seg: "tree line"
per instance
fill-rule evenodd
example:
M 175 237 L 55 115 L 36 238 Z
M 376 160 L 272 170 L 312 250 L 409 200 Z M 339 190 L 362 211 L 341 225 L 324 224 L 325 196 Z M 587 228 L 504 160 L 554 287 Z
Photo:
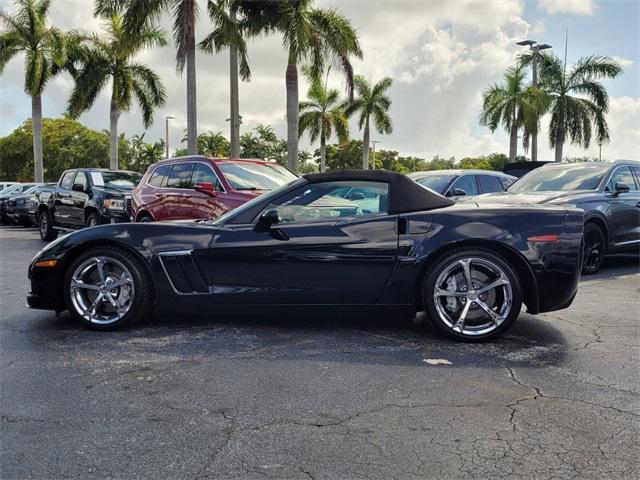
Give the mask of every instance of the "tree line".
M 110 160 L 110 132 L 93 130 L 70 118 L 43 118 L 43 147 L 47 154 L 47 168 L 44 173 L 44 180 L 48 182 L 56 181 L 64 170 L 80 167 L 108 167 Z M 509 160 L 505 154 L 495 153 L 487 156 L 463 158 L 457 163 L 455 157 L 443 158 L 437 155 L 430 159 L 402 155 L 395 151 L 382 149 L 372 153 L 370 161 L 373 168 L 407 173 L 417 171 L 462 168 L 501 170 Z M 32 120 L 27 120 L 7 136 L 0 138 L 0 178 L 9 178 L 24 181 L 32 180 L 34 161 L 32 143 Z M 327 171 L 361 168 L 363 144 L 362 140 L 351 140 L 325 144 L 324 153 L 318 148 L 312 151 L 300 149 L 298 153 L 299 169 L 300 173 L 318 173 L 323 157 Z M 259 125 L 239 137 L 240 156 L 244 158 L 262 158 L 287 166 L 288 156 L 287 141 L 276 134 L 271 126 Z M 120 166 L 124 169 L 144 173 L 149 165 L 164 159 L 165 145 L 163 140 L 152 142 L 147 141 L 144 134 L 127 137 L 121 133 L 117 138 Z M 197 154 L 213 157 L 224 157 L 229 155 L 232 142 L 221 132 L 200 132 L 197 138 Z M 186 147 L 175 150 L 174 156 L 186 155 Z M 183 144 L 187 143 L 186 131 Z M 516 160 L 524 160 L 523 156 Z
M 142 50 L 167 45 L 166 33 L 156 26 L 163 13 L 171 14 L 177 73 L 186 72 L 186 105 L 187 117 L 186 154 L 196 154 L 198 150 L 196 71 L 195 59 L 197 48 L 206 53 L 217 53 L 228 49 L 230 68 L 230 156 L 241 156 L 239 122 L 238 79 L 250 80 L 247 40 L 265 35 L 279 35 L 287 52 L 285 75 L 287 126 L 287 166 L 297 172 L 299 163 L 298 141 L 301 134 L 308 131 L 313 140 L 319 139 L 321 151 L 336 125 L 334 111 L 326 108 L 337 101 L 337 95 L 321 85 L 320 80 L 334 66 L 347 83 L 346 98 L 340 102 L 340 116 L 359 115 L 359 125 L 363 132 L 362 160 L 364 168 L 368 166 L 370 122 L 382 133 L 391 133 L 391 122 L 388 113 L 391 103 L 384 93 L 391 84 L 391 79 L 385 79 L 373 86 L 354 72 L 351 60 L 363 56 L 355 29 L 350 20 L 335 9 L 314 8 L 312 0 L 208 0 L 206 6 L 212 29 L 201 42 L 196 39 L 195 28 L 201 5 L 197 0 L 95 0 L 94 15 L 104 21 L 103 32 L 62 31 L 48 22 L 50 0 L 15 0 L 16 11 L 12 14 L 0 9 L 0 21 L 5 27 L 0 34 L 0 73 L 17 53 L 25 53 L 25 90 L 32 98 L 32 119 L 34 176 L 37 181 L 43 180 L 42 117 L 42 95 L 49 80 L 64 71 L 70 74 L 75 82 L 65 114 L 72 120 L 91 108 L 102 91 L 110 86 L 109 133 L 110 168 L 120 168 L 118 120 L 136 102 L 140 107 L 145 128 L 152 124 L 154 111 L 166 103 L 166 91 L 159 76 L 148 66 L 135 59 Z M 308 101 L 300 102 L 298 91 L 298 69 L 303 65 L 312 85 Z

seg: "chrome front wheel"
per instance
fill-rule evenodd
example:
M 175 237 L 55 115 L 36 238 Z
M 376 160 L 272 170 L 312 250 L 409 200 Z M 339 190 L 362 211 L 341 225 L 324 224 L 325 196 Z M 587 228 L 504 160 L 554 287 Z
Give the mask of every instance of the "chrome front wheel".
M 425 282 L 424 298 L 425 306 L 433 323 L 443 332 L 455 338 L 479 341 L 498 335 L 509 327 L 518 315 L 522 301 L 521 288 L 517 274 L 505 260 L 492 252 L 481 250 L 464 250 L 449 255 L 437 262 L 427 275 Z
M 135 284 L 133 276 L 127 267 L 120 261 L 107 256 L 97 256 L 88 259 L 79 264 L 73 271 L 69 284 L 71 304 L 77 314 L 89 323 L 99 325 L 109 325 L 120 321 L 127 315 L 135 300 Z

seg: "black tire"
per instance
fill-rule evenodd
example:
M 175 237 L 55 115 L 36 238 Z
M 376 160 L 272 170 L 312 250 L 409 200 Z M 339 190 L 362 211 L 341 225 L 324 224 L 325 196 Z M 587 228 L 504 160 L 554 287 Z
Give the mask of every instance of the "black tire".
M 599 271 L 603 263 L 606 250 L 606 242 L 604 233 L 600 227 L 594 223 L 590 222 L 585 225 L 583 236 L 583 254 L 582 275 L 590 275 Z
M 53 225 L 48 211 L 44 211 L 40 213 L 38 218 L 40 238 L 44 241 L 51 241 L 56 239 L 58 235 L 58 231 L 53 228 Z
M 425 273 L 422 288 L 422 298 L 427 316 L 431 323 L 439 332 L 452 339 L 468 342 L 482 342 L 498 337 L 511 327 L 520 313 L 523 297 L 521 282 L 515 270 L 505 258 L 490 250 L 482 248 L 462 248 L 446 254 L 435 260 Z M 444 300 L 434 300 L 434 294 L 438 277 L 452 265 L 461 260 L 473 258 L 499 268 L 508 279 L 510 287 L 511 303 L 502 301 L 506 309 L 503 314 L 504 320 L 492 330 L 483 334 L 481 329 L 469 335 L 455 330 L 442 319 L 435 302 Z M 469 311 L 473 308 L 478 308 L 472 299 Z M 440 306 L 441 311 L 445 310 L 445 306 Z M 467 302 L 467 299 L 454 300 Z M 472 284 L 475 279 L 472 272 Z M 483 299 L 480 295 L 479 300 Z
M 86 219 L 85 223 L 86 227 L 91 227 L 103 224 L 104 222 L 103 218 L 96 212 L 91 212 L 86 218 Z
M 133 253 L 117 247 L 108 246 L 93 248 L 83 252 L 72 261 L 65 273 L 64 288 L 65 301 L 71 315 L 84 326 L 92 329 L 106 331 L 119 329 L 137 323 L 146 317 L 151 310 L 154 299 L 152 282 L 147 269 L 143 262 Z M 123 317 L 111 323 L 103 324 L 93 322 L 83 316 L 77 309 L 71 297 L 72 293 L 71 285 L 73 273 L 77 268 L 88 260 L 94 259 L 99 257 L 113 259 L 125 266 L 131 274 L 134 286 L 130 308 Z
M 151 215 L 144 213 L 140 215 L 137 220 L 138 223 L 149 223 L 154 221 Z

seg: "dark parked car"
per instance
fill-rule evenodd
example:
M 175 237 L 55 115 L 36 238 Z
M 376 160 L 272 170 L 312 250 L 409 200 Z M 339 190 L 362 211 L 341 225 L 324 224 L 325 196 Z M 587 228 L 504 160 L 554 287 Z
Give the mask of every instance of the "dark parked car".
M 98 329 L 112 329 L 136 322 L 153 311 L 183 315 L 208 313 L 215 316 L 228 309 L 262 313 L 268 308 L 289 308 L 296 312 L 333 307 L 343 311 L 390 311 L 397 315 L 426 310 L 435 327 L 453 338 L 477 342 L 502 334 L 517 319 L 523 302 L 531 314 L 569 307 L 576 293 L 580 270 L 583 211 L 563 206 L 479 207 L 475 203 L 455 205 L 453 201 L 421 186 L 401 174 L 382 171 L 348 171 L 304 176 L 282 188 L 257 197 L 215 221 L 111 224 L 75 232 L 48 245 L 33 259 L 28 271 L 32 283 L 27 303 L 32 307 L 60 311 L 67 309 L 83 324 Z M 343 197 L 345 189 L 367 191 L 367 210 Z
M 481 170 L 461 170 L 442 170 L 418 172 L 414 172 L 408 175 L 412 180 L 437 192 L 448 197 L 473 196 L 484 193 L 497 192 L 503 191 L 518 179 L 500 172 Z
M 585 210 L 584 249 L 583 273 L 588 274 L 595 273 L 601 267 L 605 253 L 629 252 L 638 252 L 640 247 L 640 162 L 630 161 L 610 162 L 565 163 L 552 163 L 534 170 L 520 179 L 504 193 L 481 196 L 472 200 L 483 205 L 487 203 L 497 203 L 557 205 L 574 206 Z
M 130 222 L 130 211 L 131 191 L 138 183 L 142 177 L 139 173 L 126 171 L 114 171 L 106 169 L 89 168 L 87 169 L 73 169 L 63 172 L 58 183 L 54 188 L 42 192 L 39 196 L 37 215 L 40 235 L 43 240 L 48 241 L 55 239 L 59 230 L 68 230 L 108 223 Z
M 213 219 L 268 191 L 275 189 L 297 178 L 291 171 L 275 163 L 260 160 L 217 158 L 209 158 L 201 156 L 173 158 L 150 166 L 139 186 L 133 193 L 133 221 L 140 222 L 191 219 Z
M 38 195 L 44 189 L 51 188 L 54 184 L 36 184 L 19 195 L 16 195 L 8 199 L 6 203 L 6 215 L 9 220 L 18 225 L 29 226 L 33 226 L 37 225 L 37 207 Z
M 8 223 L 11 221 L 7 215 L 7 202 L 14 196 L 19 195 L 35 185 L 34 183 L 20 183 L 18 184 L 14 184 L 4 189 L 0 195 L 0 223 Z

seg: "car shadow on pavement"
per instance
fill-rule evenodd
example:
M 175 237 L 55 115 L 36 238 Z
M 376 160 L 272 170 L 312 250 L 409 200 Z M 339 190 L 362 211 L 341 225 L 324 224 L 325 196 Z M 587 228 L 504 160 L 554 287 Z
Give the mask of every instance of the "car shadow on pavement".
M 227 315 L 214 318 L 204 316 L 194 317 L 157 316 L 128 329 L 114 332 L 96 332 L 77 326 L 66 313 L 57 320 L 53 315 L 29 328 L 29 333 L 38 344 L 62 351 L 66 348 L 82 350 L 84 355 L 107 356 L 117 358 L 159 356 L 190 361 L 233 358 L 341 362 L 369 364 L 415 366 L 424 365 L 427 359 L 445 359 L 454 366 L 472 366 L 476 368 L 502 368 L 506 366 L 533 368 L 541 368 L 562 363 L 567 351 L 564 335 L 550 322 L 522 313 L 512 328 L 503 336 L 491 342 L 477 344 L 456 342 L 443 337 L 426 321 L 375 316 L 329 316 L 289 315 L 252 317 L 236 315 Z

